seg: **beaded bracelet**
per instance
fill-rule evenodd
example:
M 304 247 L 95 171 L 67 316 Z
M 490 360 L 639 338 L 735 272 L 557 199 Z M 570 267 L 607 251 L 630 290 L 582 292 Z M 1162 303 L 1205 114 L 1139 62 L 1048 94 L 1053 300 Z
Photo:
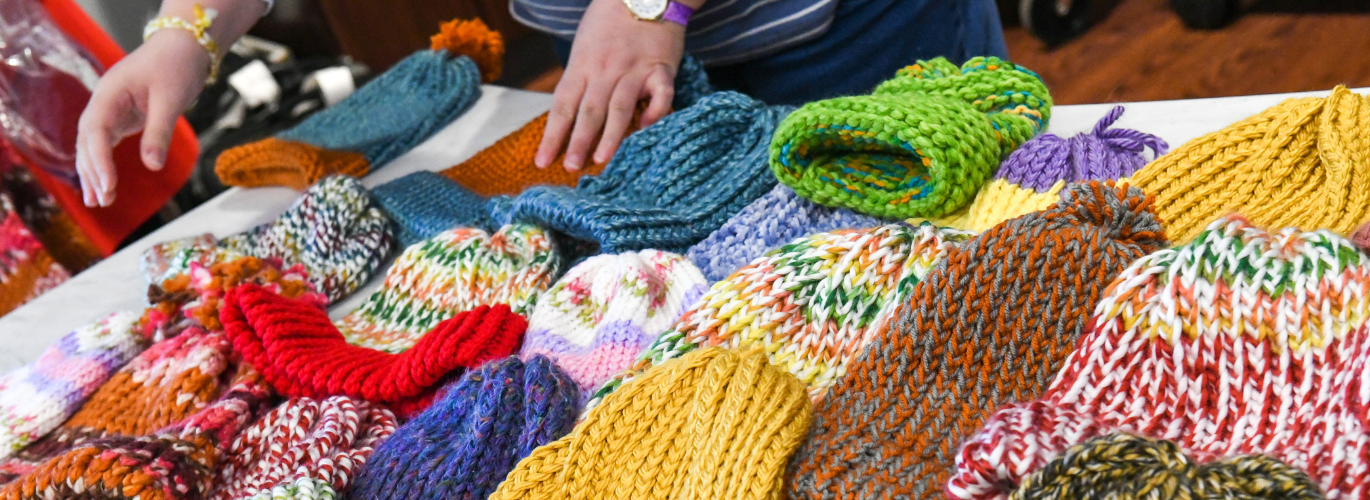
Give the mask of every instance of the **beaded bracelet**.
M 164 16 L 153 19 L 145 26 L 143 37 L 145 41 L 158 31 L 169 28 L 185 30 L 193 34 L 197 42 L 209 53 L 211 60 L 207 84 L 211 84 L 216 81 L 221 60 L 216 42 L 207 32 L 218 12 L 213 9 L 204 9 L 200 4 L 194 5 L 195 22 L 191 23 L 179 17 Z

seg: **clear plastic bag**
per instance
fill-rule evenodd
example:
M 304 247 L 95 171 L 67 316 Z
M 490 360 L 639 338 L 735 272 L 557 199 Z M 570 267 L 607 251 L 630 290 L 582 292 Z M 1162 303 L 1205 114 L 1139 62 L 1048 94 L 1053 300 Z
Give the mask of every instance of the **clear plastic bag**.
M 75 166 L 76 134 L 79 117 L 104 69 L 93 57 L 56 27 L 42 6 L 33 0 L 0 0 L 0 57 L 4 64 L 0 66 L 0 133 L 31 161 L 48 172 L 76 186 L 78 181 Z

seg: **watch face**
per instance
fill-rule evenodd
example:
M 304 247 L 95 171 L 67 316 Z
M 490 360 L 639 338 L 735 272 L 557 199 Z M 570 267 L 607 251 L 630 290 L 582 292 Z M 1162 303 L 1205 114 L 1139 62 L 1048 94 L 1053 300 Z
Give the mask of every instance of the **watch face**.
M 637 17 L 642 19 L 653 20 L 660 19 L 667 7 L 668 0 L 625 0 L 630 11 Z

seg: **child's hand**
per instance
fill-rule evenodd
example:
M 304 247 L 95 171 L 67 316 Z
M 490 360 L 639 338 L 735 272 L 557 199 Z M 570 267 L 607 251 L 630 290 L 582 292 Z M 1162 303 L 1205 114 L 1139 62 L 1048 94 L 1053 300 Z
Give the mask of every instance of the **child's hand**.
M 641 126 L 648 126 L 668 114 L 674 96 L 673 81 L 684 50 L 685 27 L 668 21 L 643 21 L 635 18 L 621 0 L 592 0 L 580 22 L 566 70 L 555 90 L 554 99 L 543 138 L 535 158 L 536 166 L 547 167 L 566 144 L 564 167 L 570 171 L 579 170 L 585 163 L 587 154 L 594 148 L 593 162 L 607 163 L 619 145 L 640 100 L 651 99 L 641 118 Z M 597 146 L 592 142 L 600 136 Z

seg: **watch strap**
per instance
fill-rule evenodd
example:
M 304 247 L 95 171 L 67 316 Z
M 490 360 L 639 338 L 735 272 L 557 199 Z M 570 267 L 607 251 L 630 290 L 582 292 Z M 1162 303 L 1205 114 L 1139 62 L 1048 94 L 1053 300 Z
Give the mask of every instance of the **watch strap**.
M 666 9 L 662 15 L 661 19 L 679 24 L 685 26 L 695 10 L 690 7 L 674 1 L 668 1 Z

